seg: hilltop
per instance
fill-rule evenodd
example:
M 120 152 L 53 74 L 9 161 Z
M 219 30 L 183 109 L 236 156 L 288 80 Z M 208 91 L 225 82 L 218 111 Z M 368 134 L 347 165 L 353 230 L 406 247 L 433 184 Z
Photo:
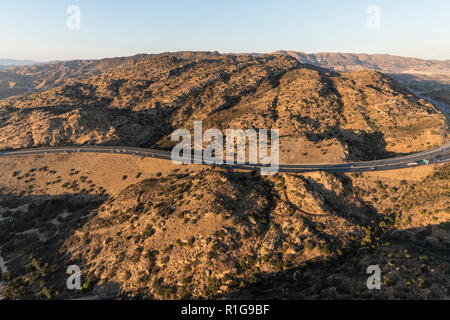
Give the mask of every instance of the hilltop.
M 445 91 L 446 95 L 450 94 L 450 60 L 429 60 L 407 57 L 403 57 L 385 54 L 369 54 L 339 53 L 329 52 L 308 54 L 301 52 L 280 50 L 273 53 L 295 57 L 294 58 L 301 62 L 325 68 L 339 72 L 348 72 L 364 70 L 373 70 L 381 72 L 389 76 L 412 89 L 424 92 Z
M 246 55 L 221 55 L 217 53 L 199 53 L 185 52 L 133 57 L 122 60 L 100 60 L 95 63 L 106 63 L 108 67 L 98 65 L 85 73 L 76 73 L 69 81 L 62 77 L 62 85 L 25 96 L 0 101 L 0 118 L 5 125 L 0 129 L 0 149 L 18 148 L 48 145 L 87 144 L 121 145 L 162 148 L 171 148 L 170 135 L 175 128 L 191 128 L 194 120 L 202 120 L 205 128 L 272 128 L 280 130 L 283 162 L 313 161 L 340 162 L 350 159 L 366 160 L 425 150 L 442 144 L 447 135 L 445 117 L 431 104 L 416 97 L 394 80 L 376 71 L 360 71 L 349 73 L 339 73 L 300 62 L 291 57 L 280 55 L 269 55 L 254 57 Z
M 134 64 L 138 61 L 148 56 L 146 55 L 135 55 L 137 56 L 122 58 L 112 58 L 97 60 L 75 60 L 59 62 L 41 63 L 40 64 L 3 66 L 3 70 L 0 70 L 0 99 L 16 96 L 38 90 L 45 90 L 63 84 L 67 81 L 83 79 L 93 75 L 110 71 L 120 67 Z
M 301 52 L 280 50 L 273 53 L 292 56 L 302 62 L 327 68 L 340 72 L 348 72 L 368 69 L 390 74 L 401 73 L 433 73 L 450 74 L 450 60 L 429 60 L 407 57 L 403 57 L 386 54 L 341 53 L 327 52 L 309 54 Z
M 58 61 L 29 65 L 13 64 L 9 65 L 0 63 L 0 100 L 5 98 L 17 96 L 35 91 L 43 91 L 63 84 L 67 82 L 75 81 L 87 78 L 91 76 L 103 73 L 107 73 L 119 68 L 131 66 L 143 61 L 150 59 L 157 55 L 151 54 L 139 54 L 128 57 L 107 58 L 95 60 L 80 60 Z M 189 57 L 199 53 L 183 52 L 165 53 L 165 55 L 175 55 L 181 57 Z M 217 53 L 211 53 L 205 52 L 204 55 L 214 55 Z

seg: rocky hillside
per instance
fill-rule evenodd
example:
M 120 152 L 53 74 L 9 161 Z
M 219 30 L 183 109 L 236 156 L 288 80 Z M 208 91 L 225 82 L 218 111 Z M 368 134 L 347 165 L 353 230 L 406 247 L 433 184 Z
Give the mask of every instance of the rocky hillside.
M 166 299 L 198 298 L 285 299 L 379 298 L 448 299 L 450 285 L 448 275 L 450 256 L 448 185 L 449 169 L 447 165 L 437 167 L 422 177 L 414 178 L 410 171 L 407 181 L 394 175 L 383 177 L 370 174 L 331 174 L 315 173 L 300 175 L 282 174 L 263 178 L 256 173 L 240 173 L 215 169 L 193 170 L 183 167 L 168 173 L 159 173 L 132 184 L 117 193 L 108 195 L 82 171 L 72 168 L 68 174 L 76 183 L 67 184 L 65 194 L 38 197 L 34 196 L 17 198 L 7 193 L 14 185 L 2 186 L 0 232 L 1 255 L 9 260 L 25 252 L 20 258 L 8 264 L 9 272 L 3 275 L 5 285 L 2 295 L 7 298 L 65 298 L 90 297 Z M 52 189 L 56 175 L 66 175 L 62 167 L 50 167 L 11 173 L 17 185 L 33 185 L 28 178 L 48 177 Z M 83 271 L 83 290 L 74 292 L 65 289 L 66 265 L 79 265 Z M 382 269 L 383 290 L 368 291 L 366 285 L 366 267 L 377 263 Z M 83 188 L 94 185 L 90 191 Z M 65 161 L 53 162 L 58 166 Z
M 415 58 L 403 57 L 384 54 L 365 54 L 343 53 L 333 53 L 329 52 L 308 54 L 301 52 L 280 50 L 273 53 L 292 56 L 302 62 L 327 68 L 340 72 L 346 72 L 371 69 L 385 73 L 425 73 L 450 74 L 450 60 L 426 60 Z
M 7 99 L 0 102 L 0 119 L 4 125 L 0 127 L 0 149 L 48 145 L 81 144 L 102 144 L 170 148 L 170 133 L 177 128 L 191 128 L 194 120 L 203 120 L 205 130 L 209 127 L 225 128 L 280 128 L 283 162 L 314 161 L 340 162 L 346 159 L 370 159 L 423 150 L 439 145 L 446 139 L 447 131 L 444 118 L 431 104 L 417 98 L 389 77 L 375 71 L 360 71 L 352 73 L 333 73 L 328 70 L 301 63 L 290 57 L 280 55 L 252 56 L 220 55 L 216 53 L 177 53 L 146 57 L 125 66 L 81 80 L 73 80 L 55 88 L 15 99 Z M 105 70 L 99 66 L 97 70 Z
M 148 57 L 148 55 L 137 55 L 132 57 L 120 58 L 113 58 L 98 60 L 78 60 L 37 64 L 26 66 L 15 65 L 13 66 L 4 66 L 0 72 L 0 99 L 2 99 L 27 93 L 37 90 L 45 90 L 55 86 L 61 85 L 68 81 L 83 79 L 93 75 L 111 71 L 122 66 L 128 66 Z
M 363 70 L 373 70 L 381 72 L 388 75 L 409 88 L 423 92 L 433 92 L 438 91 L 445 92 L 445 96 L 450 94 L 450 60 L 426 60 L 414 58 L 402 57 L 384 54 L 363 54 L 341 53 L 322 53 L 308 54 L 300 52 L 279 50 L 274 53 L 295 57 L 300 62 L 326 68 L 339 72 L 349 72 Z M 447 104 L 449 103 L 444 100 L 439 100 Z
M 0 60 L 0 69 L 5 69 L 0 72 L 0 100 L 5 98 L 12 97 L 36 91 L 43 91 L 63 84 L 67 82 L 75 81 L 87 78 L 91 76 L 109 72 L 122 67 L 128 67 L 149 59 L 156 55 L 153 54 L 140 54 L 128 57 L 108 58 L 97 60 L 75 60 L 34 64 L 29 66 L 16 63 L 11 67 L 7 64 L 3 65 Z M 188 52 L 178 52 L 176 53 L 167 53 L 164 55 L 173 55 L 184 58 L 187 58 L 197 54 L 208 56 L 213 56 L 218 54 L 215 52 L 194 53 Z
M 3 263 L 0 278 L 0 297 L 8 299 L 146 298 L 157 299 L 449 299 L 450 241 L 449 164 L 442 164 L 382 172 L 339 174 L 320 173 L 261 175 L 257 172 L 244 172 L 197 165 L 177 165 L 169 161 L 118 154 L 98 154 L 71 153 L 1 157 L 0 165 L 0 256 Z M 387 157 L 432 148 L 447 140 L 445 117 L 431 104 L 417 97 L 395 80 L 377 71 L 339 72 L 304 63 L 285 55 L 221 55 L 217 53 L 183 52 L 87 62 L 59 63 L 56 67 L 42 66 L 24 77 L 30 81 L 29 94 L 0 100 L 0 149 L 45 146 L 97 144 L 171 148 L 170 133 L 177 128 L 191 129 L 195 120 L 203 120 L 203 128 L 274 128 L 280 130 L 282 162 L 336 162 Z M 66 289 L 67 267 L 75 264 L 82 270 L 82 289 L 73 291 Z M 375 264 L 381 266 L 382 290 L 368 290 L 366 268 Z M 37 70 L 50 80 L 46 84 L 31 75 Z M 60 67 L 67 70 L 61 73 L 54 71 Z

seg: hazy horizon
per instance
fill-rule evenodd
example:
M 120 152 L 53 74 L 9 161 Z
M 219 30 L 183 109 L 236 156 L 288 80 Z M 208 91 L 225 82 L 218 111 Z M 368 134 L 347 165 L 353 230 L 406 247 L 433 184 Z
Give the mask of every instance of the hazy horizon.
M 217 52 L 220 54 L 271 54 L 277 51 L 293 51 L 308 54 L 334 53 L 339 54 L 357 54 L 380 55 L 387 55 L 400 57 L 404 58 L 408 58 L 434 61 L 449 61 L 450 58 L 445 59 L 430 59 L 418 57 L 411 56 L 397 55 L 389 53 L 379 53 L 357 52 L 328 51 L 311 52 L 307 52 L 299 50 L 285 49 L 280 49 L 269 52 L 221 52 L 217 50 L 186 50 L 172 51 L 150 52 L 142 52 L 132 53 L 128 55 L 114 56 L 114 55 L 102 57 L 91 57 L 75 58 L 67 59 L 45 60 L 35 60 L 26 58 L 20 59 L 13 58 L 9 57 L 0 57 L 0 61 L 3 60 L 7 60 L 24 62 L 43 63 L 59 62 L 77 60 L 97 60 L 113 58 L 117 58 L 133 56 L 141 54 L 158 54 L 180 52 L 198 52 L 202 51 L 207 52 Z
M 327 52 L 383 54 L 432 60 L 450 60 L 450 29 L 447 17 L 450 7 L 449 1 L 437 0 L 428 2 L 416 1 L 361 1 L 311 3 L 304 1 L 231 1 L 224 3 L 212 3 L 200 0 L 187 3 L 182 1 L 153 1 L 145 2 L 134 0 L 123 3 L 113 3 L 101 0 L 94 2 L 84 0 L 60 1 L 41 0 L 30 3 L 24 0 L 10 1 L 0 0 L 0 57 L 41 62 L 60 60 L 87 59 L 128 56 L 140 53 L 154 53 L 184 51 L 218 51 L 222 53 L 268 53 L 278 50 L 290 50 L 310 53 Z

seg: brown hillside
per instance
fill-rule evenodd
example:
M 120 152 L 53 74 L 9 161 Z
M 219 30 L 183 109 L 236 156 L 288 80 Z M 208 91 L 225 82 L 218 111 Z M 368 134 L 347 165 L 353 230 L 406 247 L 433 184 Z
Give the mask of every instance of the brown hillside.
M 179 53 L 158 55 L 119 69 L 14 100 L 0 101 L 0 119 L 4 125 L 0 127 L 0 147 L 4 149 L 49 145 L 80 144 L 105 144 L 169 148 L 170 133 L 177 128 L 191 128 L 194 120 L 204 120 L 204 130 L 209 127 L 228 128 L 280 128 L 282 157 L 285 162 L 313 161 L 338 162 L 348 159 L 370 159 L 423 150 L 442 144 L 447 134 L 444 117 L 430 104 L 418 99 L 390 78 L 374 71 L 336 74 L 301 63 L 290 57 L 273 55 L 256 57 L 212 54 Z
M 97 155 L 94 159 L 84 154 L 5 158 L 0 161 L 0 243 L 5 261 L 20 256 L 8 265 L 9 272 L 3 275 L 5 286 L 1 296 L 8 298 L 80 298 L 93 297 L 152 298 L 229 298 L 354 299 L 377 298 L 448 299 L 449 238 L 448 165 L 365 174 L 335 174 L 313 173 L 298 175 L 287 174 L 265 177 L 252 173 L 231 172 L 195 166 L 182 166 L 173 170 L 156 173 L 161 167 L 160 161 L 119 155 Z M 83 290 L 75 292 L 65 290 L 66 266 L 78 264 L 83 272 Z M 366 285 L 366 267 L 378 263 L 383 273 L 383 290 L 368 291 Z

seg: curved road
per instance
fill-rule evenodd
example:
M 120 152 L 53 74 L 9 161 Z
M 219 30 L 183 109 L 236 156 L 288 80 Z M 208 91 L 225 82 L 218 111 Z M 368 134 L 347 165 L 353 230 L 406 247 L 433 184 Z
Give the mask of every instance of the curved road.
M 420 166 L 430 164 L 437 164 L 450 161 L 450 141 L 442 146 L 431 150 L 394 158 L 380 160 L 359 162 L 352 162 L 336 164 L 280 164 L 278 172 L 294 172 L 298 173 L 303 172 L 321 171 L 332 172 L 355 172 L 376 171 L 389 170 Z M 153 149 L 129 147 L 105 146 L 68 146 L 66 147 L 49 147 L 0 151 L 0 157 L 47 154 L 70 153 L 92 153 L 123 154 L 167 160 L 171 160 L 171 152 Z M 225 164 L 216 166 L 238 169 L 251 170 L 260 169 L 264 165 L 254 164 L 240 164 L 228 165 Z
M 360 162 L 354 162 L 335 164 L 279 164 L 278 172 L 308 172 L 315 171 L 338 172 L 354 172 L 377 171 L 398 169 L 431 164 L 437 164 L 450 161 L 450 141 L 442 146 L 431 150 L 394 158 L 380 160 Z M 160 159 L 171 160 L 171 152 L 159 150 L 129 147 L 105 146 L 67 146 L 65 147 L 56 147 L 52 148 L 48 147 L 27 149 L 0 151 L 0 157 L 30 155 L 64 153 L 92 153 L 125 154 Z M 422 95 L 425 92 L 417 92 L 410 89 L 417 96 L 431 102 L 448 118 L 450 114 L 450 106 Z M 252 164 L 239 164 L 229 165 L 224 164 L 216 166 L 238 169 L 251 170 L 260 169 L 264 165 Z

